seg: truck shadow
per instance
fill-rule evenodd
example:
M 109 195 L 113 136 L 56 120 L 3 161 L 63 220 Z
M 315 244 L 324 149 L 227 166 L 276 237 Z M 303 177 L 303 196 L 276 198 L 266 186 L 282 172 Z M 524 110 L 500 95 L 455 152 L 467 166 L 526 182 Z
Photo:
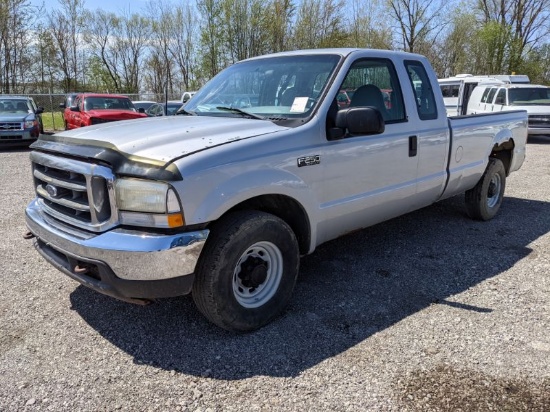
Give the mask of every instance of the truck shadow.
M 522 258 L 536 258 L 536 251 L 529 248 L 530 243 L 550 231 L 549 203 L 507 197 L 497 218 L 489 222 L 474 222 L 465 216 L 462 197 L 457 197 L 327 243 L 318 248 L 315 253 L 302 259 L 299 279 L 290 305 L 282 317 L 258 331 L 243 335 L 229 333 L 210 324 L 198 313 L 190 297 L 167 299 L 146 307 L 131 305 L 100 295 L 80 285 L 71 295 L 72 309 L 76 310 L 85 321 L 106 339 L 133 357 L 135 363 L 151 365 L 161 369 L 225 380 L 233 380 L 259 375 L 283 377 L 295 376 L 315 365 L 354 346 L 358 343 L 431 305 L 442 304 L 487 315 L 493 308 L 465 305 L 451 297 L 509 269 Z

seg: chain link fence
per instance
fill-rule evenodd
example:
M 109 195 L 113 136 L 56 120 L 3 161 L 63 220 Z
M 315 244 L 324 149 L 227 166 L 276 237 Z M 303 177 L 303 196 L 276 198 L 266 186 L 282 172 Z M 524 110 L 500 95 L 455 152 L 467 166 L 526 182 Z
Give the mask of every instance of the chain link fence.
M 64 103 L 67 94 L 26 94 L 26 96 L 32 97 L 38 107 L 44 107 L 44 112 L 42 116 L 46 129 L 52 131 L 65 129 L 62 116 L 63 109 L 60 105 Z M 166 100 L 166 94 L 143 93 L 139 94 L 122 94 L 128 97 L 133 101 L 147 101 L 162 102 Z M 181 100 L 181 95 L 172 95 L 168 94 L 168 100 Z

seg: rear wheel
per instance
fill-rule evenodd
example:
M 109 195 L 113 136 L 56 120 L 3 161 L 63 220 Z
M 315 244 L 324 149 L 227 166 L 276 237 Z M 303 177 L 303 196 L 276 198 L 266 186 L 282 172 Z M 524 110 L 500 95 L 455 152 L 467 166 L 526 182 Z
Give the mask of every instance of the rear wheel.
M 475 187 L 465 193 L 465 198 L 468 215 L 473 219 L 486 221 L 491 219 L 497 214 L 502 202 L 504 196 L 506 177 L 505 169 L 502 161 L 496 158 L 490 158 L 487 168 L 482 177 Z
M 296 236 L 286 222 L 271 214 L 255 211 L 243 211 L 230 214 L 214 225 L 198 264 L 193 289 L 193 298 L 199 310 L 212 322 L 225 329 L 235 331 L 250 331 L 265 325 L 281 312 L 290 298 L 295 284 L 299 265 L 299 251 Z

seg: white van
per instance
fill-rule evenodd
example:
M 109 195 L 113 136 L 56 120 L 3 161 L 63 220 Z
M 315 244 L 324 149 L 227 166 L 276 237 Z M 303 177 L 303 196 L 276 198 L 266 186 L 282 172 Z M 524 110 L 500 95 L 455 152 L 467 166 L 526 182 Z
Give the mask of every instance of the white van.
M 528 113 L 528 134 L 533 135 L 550 135 L 550 87 L 540 85 L 524 84 L 507 84 L 503 85 L 481 85 L 475 88 L 470 97 L 467 110 L 467 114 L 476 114 L 515 110 L 526 110 Z
M 447 113 L 447 116 L 465 115 L 468 105 L 469 100 L 473 90 L 479 85 L 504 84 L 503 81 L 493 77 L 485 76 L 474 76 L 470 74 L 460 74 L 453 77 L 438 80 L 444 100 Z
M 181 101 L 183 103 L 187 103 L 193 96 L 196 92 L 194 91 L 187 91 L 189 92 L 185 92 L 182 94 Z

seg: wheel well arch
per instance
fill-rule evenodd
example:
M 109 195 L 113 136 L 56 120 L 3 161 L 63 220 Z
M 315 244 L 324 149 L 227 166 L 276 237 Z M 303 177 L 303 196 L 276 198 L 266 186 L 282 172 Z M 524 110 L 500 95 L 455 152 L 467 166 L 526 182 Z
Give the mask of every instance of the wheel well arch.
M 506 176 L 508 176 L 510 172 L 510 168 L 512 159 L 512 155 L 515 144 L 512 138 L 510 140 L 503 142 L 499 144 L 495 144 L 491 152 L 490 156 L 501 160 L 504 166 L 506 172 Z
M 220 218 L 232 212 L 243 210 L 256 210 L 272 214 L 286 222 L 296 235 L 301 256 L 307 254 L 309 251 L 311 240 L 311 230 L 309 218 L 303 206 L 293 198 L 285 195 L 277 194 L 262 195 L 248 199 L 234 206 L 223 214 Z

